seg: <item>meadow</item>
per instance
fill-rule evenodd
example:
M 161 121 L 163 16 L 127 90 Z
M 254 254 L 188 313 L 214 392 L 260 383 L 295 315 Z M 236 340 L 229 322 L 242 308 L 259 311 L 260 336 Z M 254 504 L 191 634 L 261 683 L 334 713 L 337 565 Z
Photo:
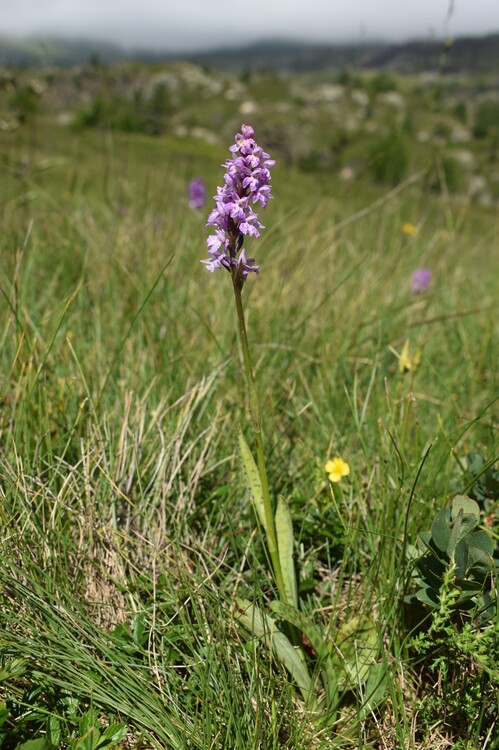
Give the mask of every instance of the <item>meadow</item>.
M 202 101 L 189 127 L 197 127 L 204 107 L 211 125 L 223 118 L 216 140 L 192 137 L 191 131 L 148 134 L 137 128 L 108 128 L 87 108 L 73 126 L 62 125 L 43 109 L 1 133 L 0 478 L 2 534 L 0 564 L 0 746 L 9 750 L 101 749 L 224 750 L 351 748 L 498 748 L 499 615 L 496 590 L 498 471 L 498 370 L 499 229 L 496 197 L 480 202 L 471 191 L 451 192 L 461 173 L 408 134 L 406 173 L 349 175 L 323 159 L 320 144 L 304 155 L 299 147 L 305 114 L 281 113 L 266 144 L 264 115 L 241 115 L 228 98 L 225 113 Z M 271 607 L 279 597 L 242 466 L 238 430 L 252 441 L 230 274 L 206 272 L 206 219 L 235 133 L 244 121 L 254 124 L 257 141 L 278 162 L 272 172 L 273 199 L 260 217 L 267 228 L 247 245 L 262 271 L 244 285 L 243 296 L 262 420 L 265 457 L 272 498 L 285 497 L 291 516 L 299 603 L 294 614 Z M 316 702 L 306 696 L 263 625 L 260 634 L 241 617 L 240 600 L 254 602 L 287 632 L 311 677 Z M 195 210 L 188 203 L 187 184 L 195 176 L 206 181 L 207 207 Z M 349 475 L 330 483 L 324 464 L 336 456 L 349 464 Z M 497 134 L 492 130 L 475 148 L 476 159 L 489 165 Z M 432 270 L 429 288 L 414 294 L 410 278 L 419 267 Z M 350 141 L 345 147 L 356 165 L 359 145 Z M 328 117 L 322 111 L 313 126 L 322 134 Z M 458 510 L 453 498 L 465 495 L 475 500 Z

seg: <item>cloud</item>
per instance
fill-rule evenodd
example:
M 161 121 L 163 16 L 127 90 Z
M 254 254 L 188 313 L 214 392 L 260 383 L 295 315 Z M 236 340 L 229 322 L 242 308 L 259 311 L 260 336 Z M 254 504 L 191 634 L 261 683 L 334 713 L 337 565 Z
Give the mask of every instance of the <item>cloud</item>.
M 431 35 L 440 36 L 499 31 L 499 0 L 455 0 L 453 13 L 448 17 L 451 0 L 349 0 L 261 0 L 177 0 L 31 0 L 0 0 L 3 32 L 21 34 L 56 34 L 74 37 L 95 37 L 133 46 L 142 45 L 173 50 L 207 48 L 216 45 L 235 45 L 264 38 L 294 38 L 325 42 L 342 40 L 381 39 L 401 40 Z

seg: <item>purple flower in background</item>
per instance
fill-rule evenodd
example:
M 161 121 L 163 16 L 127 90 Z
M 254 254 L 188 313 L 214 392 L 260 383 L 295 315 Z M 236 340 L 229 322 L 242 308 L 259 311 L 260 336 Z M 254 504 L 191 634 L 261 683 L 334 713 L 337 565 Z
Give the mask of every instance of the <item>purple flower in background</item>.
M 203 208 L 206 202 L 206 189 L 204 181 L 201 178 L 197 177 L 191 180 L 188 185 L 189 204 L 193 208 Z
M 425 268 L 421 268 L 414 271 L 411 281 L 412 291 L 415 295 L 426 291 L 429 286 L 432 277 L 432 273 L 429 269 Z
M 215 207 L 209 215 L 207 225 L 214 227 L 214 232 L 207 240 L 209 259 L 202 261 L 211 272 L 223 267 L 231 272 L 234 279 L 242 285 L 250 272 L 258 273 L 259 269 L 254 260 L 247 257 L 243 244 L 246 236 L 260 237 L 260 229 L 264 228 L 252 207 L 258 203 L 265 208 L 268 199 L 272 197 L 270 191 L 270 170 L 276 162 L 255 143 L 253 127 L 242 124 L 241 132 L 235 135 L 235 145 L 229 147 L 232 155 L 223 165 L 227 170 L 224 176 L 225 184 L 218 188 L 215 197 Z

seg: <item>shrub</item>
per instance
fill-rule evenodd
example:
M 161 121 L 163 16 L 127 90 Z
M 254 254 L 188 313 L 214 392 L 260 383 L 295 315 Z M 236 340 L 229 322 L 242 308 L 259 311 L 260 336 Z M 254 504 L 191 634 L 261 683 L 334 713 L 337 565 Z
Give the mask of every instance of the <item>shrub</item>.
M 39 108 L 39 96 L 33 88 L 29 86 L 23 86 L 16 91 L 10 98 L 10 107 L 18 113 L 19 119 L 23 122 L 30 120 L 37 112 Z
M 481 103 L 478 106 L 475 113 L 475 122 L 473 131 L 476 138 L 485 138 L 490 132 L 498 127 L 499 119 L 499 101 L 488 100 Z
M 499 628 L 497 624 L 495 584 L 497 569 L 494 553 L 494 542 L 488 531 L 480 526 L 484 519 L 480 508 L 476 501 L 467 496 L 455 496 L 450 507 L 437 511 L 430 530 L 419 534 L 419 549 L 411 546 L 408 551 L 417 560 L 412 574 L 418 587 L 416 594 L 408 597 L 407 601 L 416 608 L 420 602 L 425 608 L 426 614 L 410 644 L 427 672 L 427 677 L 433 675 L 435 680 L 432 693 L 426 695 L 418 707 L 421 724 L 428 729 L 442 721 L 451 725 L 463 739 L 474 741 L 491 730 L 497 722 L 497 701 L 496 688 L 499 677 L 498 661 L 499 653 Z
M 442 167 L 446 185 L 449 192 L 458 192 L 462 184 L 462 173 L 459 165 L 456 160 L 450 157 L 444 157 L 442 161 Z
M 406 138 L 402 135 L 398 133 L 393 134 L 375 143 L 371 149 L 370 154 L 370 170 L 375 180 L 380 183 L 397 184 L 404 178 L 407 172 L 409 161 L 409 150 Z
M 369 89 L 372 94 L 384 93 L 390 91 L 394 91 L 398 89 L 398 87 L 395 78 L 389 74 L 385 72 L 381 72 L 372 78 L 369 83 Z
M 461 100 L 455 105 L 453 113 L 456 118 L 461 122 L 466 125 L 468 122 L 468 108 L 466 102 Z

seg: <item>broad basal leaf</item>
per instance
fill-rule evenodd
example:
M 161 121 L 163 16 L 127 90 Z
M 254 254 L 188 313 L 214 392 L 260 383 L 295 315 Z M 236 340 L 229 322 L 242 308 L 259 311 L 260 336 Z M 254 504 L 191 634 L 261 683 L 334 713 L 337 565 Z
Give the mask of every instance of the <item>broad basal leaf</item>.
M 288 504 L 283 496 L 279 496 L 276 509 L 275 522 L 278 550 L 285 591 L 288 602 L 298 608 L 298 595 L 296 574 L 293 556 L 294 540 L 292 519 Z
M 274 620 L 266 614 L 261 612 L 257 606 L 246 600 L 238 599 L 235 614 L 238 621 L 250 632 L 260 639 L 273 653 L 293 677 L 305 700 L 309 699 L 311 695 L 312 685 L 307 669 L 301 657 L 289 640 L 278 628 Z
M 246 484 L 260 522 L 265 531 L 268 532 L 267 527 L 262 487 L 259 473 L 254 458 L 241 430 L 239 430 L 239 442 L 242 461 L 245 476 Z

